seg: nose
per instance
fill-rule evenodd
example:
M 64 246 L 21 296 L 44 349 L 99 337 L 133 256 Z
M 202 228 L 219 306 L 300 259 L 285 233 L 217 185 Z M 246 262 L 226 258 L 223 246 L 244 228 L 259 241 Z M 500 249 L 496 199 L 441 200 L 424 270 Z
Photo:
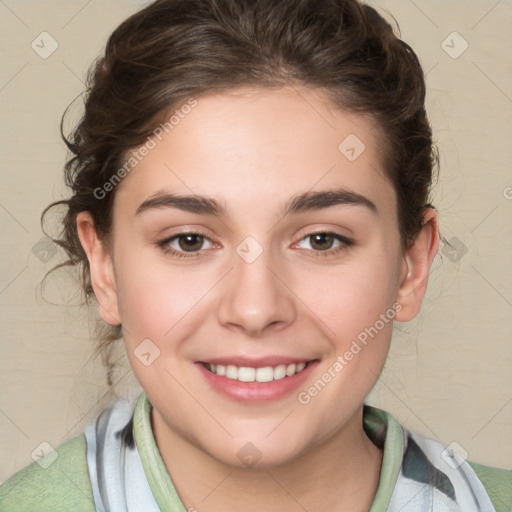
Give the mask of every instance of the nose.
M 253 337 L 259 337 L 271 331 L 278 331 L 293 323 L 298 313 L 293 298 L 293 293 L 285 283 L 284 275 L 280 275 L 279 268 L 272 260 L 269 252 L 264 250 L 254 261 L 246 260 L 235 252 L 233 256 L 234 267 L 225 281 L 218 310 L 218 319 L 222 325 L 231 329 L 242 331 L 247 335 Z

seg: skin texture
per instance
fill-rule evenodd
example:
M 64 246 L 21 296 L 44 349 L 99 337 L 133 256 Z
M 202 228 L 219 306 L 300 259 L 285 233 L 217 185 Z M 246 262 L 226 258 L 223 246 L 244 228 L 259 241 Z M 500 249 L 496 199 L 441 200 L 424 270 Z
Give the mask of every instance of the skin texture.
M 201 511 L 234 510 L 368 510 L 377 489 L 382 453 L 369 439 L 362 428 L 362 404 L 383 369 L 391 340 L 392 322 L 388 322 L 308 404 L 298 402 L 298 393 L 307 389 L 349 349 L 353 340 L 396 303 L 400 304 L 394 320 L 405 322 L 417 315 L 426 289 L 429 268 L 439 245 L 436 211 L 426 210 L 423 229 L 407 252 L 401 254 L 395 192 L 381 165 L 382 138 L 372 117 L 346 113 L 327 101 L 320 91 L 285 87 L 277 89 L 248 88 L 198 97 L 198 105 L 157 144 L 116 189 L 110 252 L 97 236 L 90 215 L 82 211 L 77 220 L 79 234 L 91 266 L 92 281 L 103 319 L 110 324 L 122 323 L 127 352 L 134 373 L 153 405 L 152 424 L 159 451 L 185 505 Z M 231 356 L 251 357 L 288 356 L 318 361 L 301 387 L 274 401 L 247 403 L 232 399 L 211 388 L 196 362 Z M 364 196 L 375 204 L 377 212 L 361 204 L 341 204 L 311 211 L 282 215 L 283 205 L 295 195 L 341 188 Z M 225 216 L 204 215 L 164 206 L 135 213 L 144 200 L 163 193 L 214 197 L 228 208 Z M 337 147 L 351 133 L 366 145 L 364 151 L 352 162 Z M 133 353 L 145 338 L 159 348 L 161 354 L 147 367 Z M 249 264 L 236 252 L 241 242 L 251 235 L 263 251 Z M 183 236 L 166 244 L 187 257 L 179 258 L 157 244 L 186 231 L 206 236 L 191 239 L 195 252 L 188 252 Z M 237 454 L 248 442 L 256 447 L 261 458 L 249 469 Z M 313 233 L 332 233 L 354 241 L 349 247 L 336 239 L 321 241 L 309 236 Z

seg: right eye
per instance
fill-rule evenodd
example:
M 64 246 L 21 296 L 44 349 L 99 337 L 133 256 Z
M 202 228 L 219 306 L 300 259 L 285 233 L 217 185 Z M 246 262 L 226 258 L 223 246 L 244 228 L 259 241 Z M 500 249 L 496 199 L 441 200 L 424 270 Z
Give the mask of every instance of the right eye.
M 202 254 L 201 249 L 205 241 L 207 241 L 213 245 L 214 242 L 204 235 L 200 233 L 194 233 L 191 232 L 187 233 L 181 233 L 165 239 L 156 244 L 167 254 L 170 254 L 179 258 L 188 257 L 193 257 L 198 254 Z

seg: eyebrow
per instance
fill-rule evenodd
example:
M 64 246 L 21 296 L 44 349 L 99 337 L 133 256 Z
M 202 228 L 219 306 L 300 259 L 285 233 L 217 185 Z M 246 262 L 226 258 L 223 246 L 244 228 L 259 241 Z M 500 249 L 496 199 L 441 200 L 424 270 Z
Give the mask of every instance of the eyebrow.
M 313 192 L 309 191 L 292 197 L 285 205 L 282 212 L 283 216 L 322 209 L 340 205 L 353 205 L 367 208 L 374 214 L 378 214 L 378 210 L 374 202 L 362 195 L 345 189 L 340 188 L 329 190 Z M 228 209 L 224 204 L 211 197 L 194 195 L 180 196 L 162 191 L 155 194 L 143 202 L 136 210 L 136 216 L 151 209 L 176 208 L 188 212 L 205 215 L 212 215 L 220 217 L 228 215 Z

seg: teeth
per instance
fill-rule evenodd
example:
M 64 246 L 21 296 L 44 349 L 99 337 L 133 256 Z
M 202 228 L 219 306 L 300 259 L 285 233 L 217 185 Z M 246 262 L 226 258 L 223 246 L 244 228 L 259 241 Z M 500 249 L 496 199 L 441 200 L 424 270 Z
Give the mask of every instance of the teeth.
M 238 380 L 244 382 L 254 382 L 256 377 L 256 370 L 255 368 L 245 367 L 240 367 L 238 370 Z
M 284 378 L 285 376 L 286 378 L 286 366 L 284 365 L 280 365 L 276 367 L 275 366 L 273 373 L 274 380 L 279 380 Z
M 307 364 L 303 362 L 298 364 L 278 365 L 274 367 L 270 366 L 258 368 L 246 367 L 238 367 L 233 365 L 207 364 L 210 371 L 220 376 L 224 376 L 230 379 L 245 382 L 258 382 L 263 383 L 281 379 L 292 376 L 304 370 Z
M 256 369 L 255 381 L 260 382 L 269 382 L 273 380 L 274 380 L 275 371 L 270 367 L 264 367 Z
M 228 365 L 226 368 L 226 377 L 231 379 L 238 380 L 238 368 L 232 365 Z
M 296 366 L 295 364 L 291 364 L 287 366 L 286 370 L 286 374 L 287 376 L 291 376 L 295 374 L 296 370 Z

